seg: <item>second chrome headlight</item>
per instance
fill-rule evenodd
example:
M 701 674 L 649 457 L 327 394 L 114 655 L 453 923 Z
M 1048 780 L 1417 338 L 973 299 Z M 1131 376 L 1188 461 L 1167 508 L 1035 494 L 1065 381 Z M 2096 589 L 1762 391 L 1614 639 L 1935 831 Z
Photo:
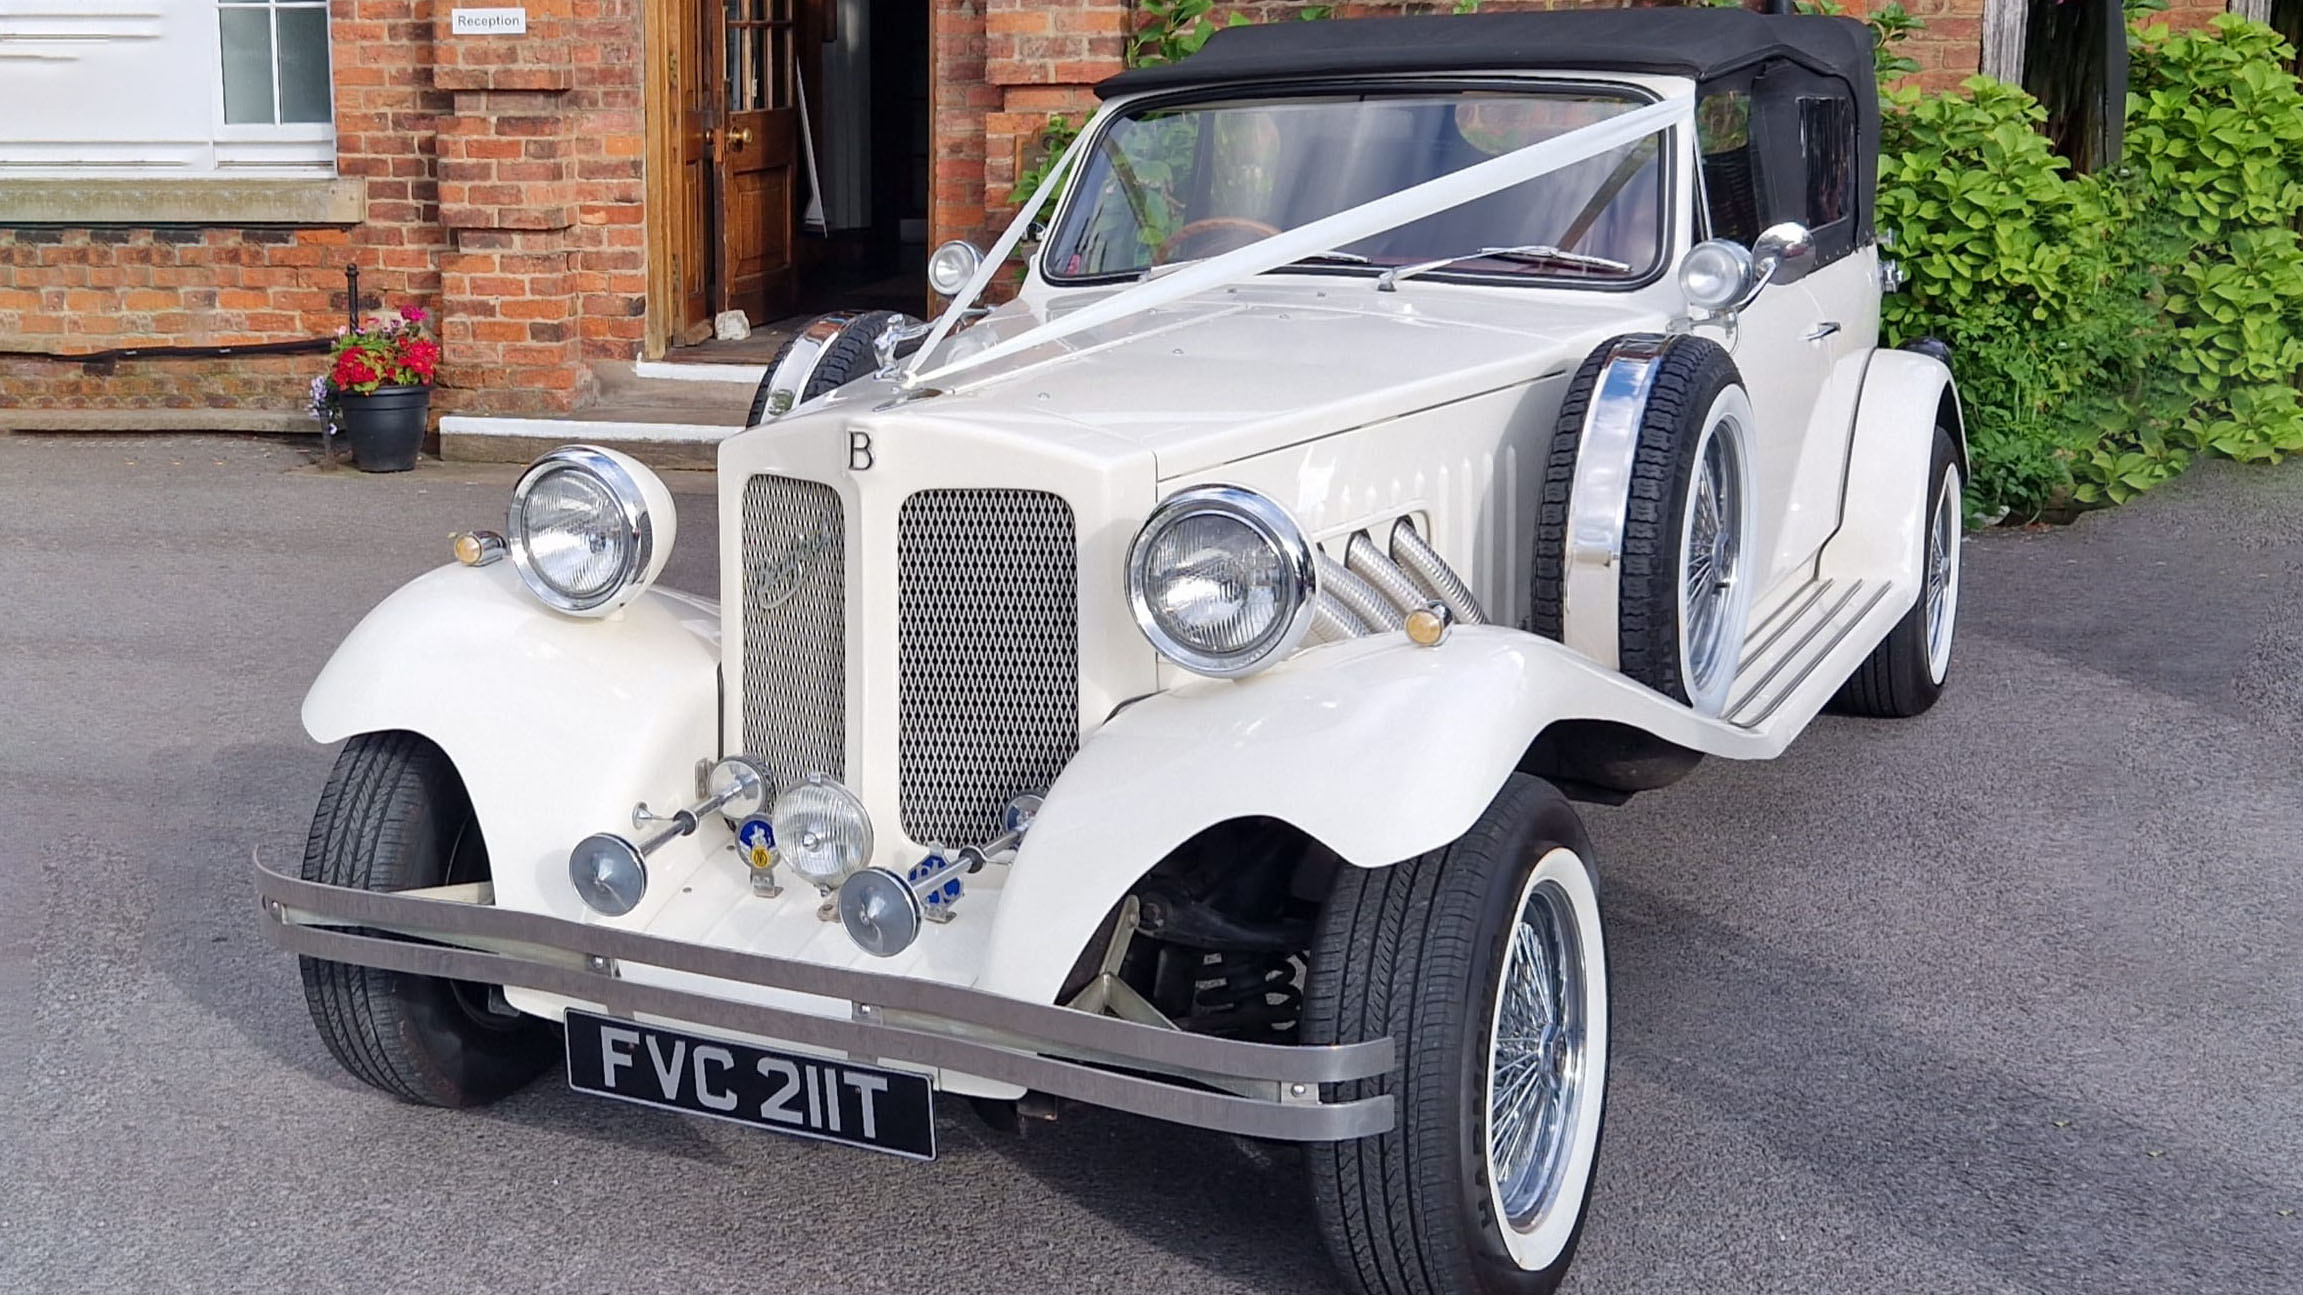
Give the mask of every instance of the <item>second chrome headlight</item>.
M 674 540 L 676 523 L 669 492 L 652 472 L 624 453 L 581 445 L 561 447 L 534 461 L 515 486 L 508 516 L 507 546 L 523 580 L 539 599 L 559 611 L 580 615 L 604 615 L 627 602 L 657 576 Z
M 1195 673 L 1236 678 L 1269 665 L 1299 645 L 1310 627 L 1316 578 L 1312 546 L 1285 509 L 1254 491 L 1228 486 L 1202 486 L 1178 492 L 1156 508 L 1133 543 L 1128 566 L 1129 595 L 1137 623 L 1160 653 Z

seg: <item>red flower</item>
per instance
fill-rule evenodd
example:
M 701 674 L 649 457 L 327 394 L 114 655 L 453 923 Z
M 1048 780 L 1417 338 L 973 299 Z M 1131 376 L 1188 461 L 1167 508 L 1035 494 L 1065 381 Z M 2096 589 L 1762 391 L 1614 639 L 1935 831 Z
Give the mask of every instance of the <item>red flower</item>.
M 356 350 L 347 350 L 337 357 L 332 377 L 334 384 L 340 389 L 347 389 L 361 384 L 377 381 L 381 375 L 375 371 L 366 355 Z
M 440 346 L 431 340 L 416 340 L 405 346 L 403 361 L 405 366 L 424 381 L 429 382 L 434 377 L 440 356 Z

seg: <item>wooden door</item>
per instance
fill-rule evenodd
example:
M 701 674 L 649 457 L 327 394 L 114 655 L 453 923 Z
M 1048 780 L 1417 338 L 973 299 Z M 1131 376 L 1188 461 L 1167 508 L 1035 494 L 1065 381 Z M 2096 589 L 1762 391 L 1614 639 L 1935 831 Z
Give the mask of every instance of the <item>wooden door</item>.
M 795 196 L 799 188 L 799 117 L 795 57 L 798 38 L 794 0 L 720 0 L 718 67 L 723 70 L 718 97 L 721 111 L 717 156 L 717 284 L 719 309 L 743 309 L 759 324 L 789 312 L 794 292 Z
M 714 307 L 713 232 L 718 96 L 714 34 L 719 0 L 677 0 L 667 51 L 666 86 L 676 125 L 672 145 L 672 207 L 663 226 L 668 236 L 671 310 L 667 329 L 675 344 L 700 340 L 699 333 L 708 334 Z

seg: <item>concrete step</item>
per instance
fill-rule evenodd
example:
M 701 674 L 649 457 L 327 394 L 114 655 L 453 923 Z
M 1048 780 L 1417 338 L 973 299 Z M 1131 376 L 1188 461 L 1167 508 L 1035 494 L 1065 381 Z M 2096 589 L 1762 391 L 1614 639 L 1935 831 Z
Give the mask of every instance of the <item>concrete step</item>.
M 714 468 L 719 442 L 742 430 L 757 377 L 715 373 L 695 378 L 652 376 L 658 366 L 600 363 L 593 366 L 599 395 L 591 405 L 564 415 L 509 417 L 449 414 L 440 420 L 440 450 L 443 460 L 524 463 L 557 446 L 572 443 L 596 444 L 626 452 L 655 468 Z M 698 369 L 737 368 L 717 365 Z

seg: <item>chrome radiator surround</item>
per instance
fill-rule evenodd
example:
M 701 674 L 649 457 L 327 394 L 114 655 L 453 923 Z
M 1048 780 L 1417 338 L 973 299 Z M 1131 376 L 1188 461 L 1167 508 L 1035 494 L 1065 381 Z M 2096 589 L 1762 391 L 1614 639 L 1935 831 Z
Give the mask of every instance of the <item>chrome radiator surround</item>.
M 1000 813 L 1015 795 L 1045 791 L 1077 750 L 1080 734 L 1078 537 L 1072 509 L 1063 497 L 1042 490 L 924 489 L 905 498 L 897 519 L 898 595 L 899 782 L 902 829 L 911 840 L 956 845 L 987 841 L 1001 832 Z
M 792 787 L 811 772 L 845 778 L 847 687 L 845 516 L 839 494 L 829 485 L 763 473 L 748 480 L 743 501 L 743 665 L 741 682 L 744 750 L 756 753 L 771 771 L 777 789 Z

